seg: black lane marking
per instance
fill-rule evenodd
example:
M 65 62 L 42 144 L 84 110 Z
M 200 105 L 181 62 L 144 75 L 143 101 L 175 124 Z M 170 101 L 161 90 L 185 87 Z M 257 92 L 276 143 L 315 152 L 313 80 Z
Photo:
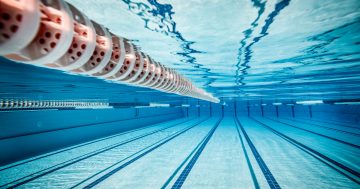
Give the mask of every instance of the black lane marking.
M 111 176 L 127 166 L 131 164 L 142 157 L 146 155 L 154 150 L 170 141 L 189 130 L 209 119 L 205 119 L 193 125 L 182 130 L 177 132 L 166 139 L 164 141 L 149 149 L 127 162 L 117 167 L 111 171 L 92 182 L 83 188 L 91 188 L 95 186 Z
M 97 150 L 80 156 L 61 163 L 39 171 L 31 174 L 22 178 L 16 180 L 1 186 L 0 187 L 2 187 L 13 183 L 18 182 L 18 183 L 12 186 L 8 187 L 9 188 L 14 188 L 22 185 L 41 177 L 53 172 L 54 172 L 63 168 L 81 161 L 94 156 L 110 150 L 129 143 L 134 141 L 162 131 L 170 128 L 183 123 L 190 121 L 190 120 L 182 122 L 163 128 L 138 136 L 134 137 L 125 141 L 105 147 Z M 19 182 L 17 181 L 19 181 L 31 176 L 34 176 L 23 181 Z
M 258 164 L 264 175 L 267 182 L 271 189 L 279 189 L 281 188 L 273 175 L 269 169 L 259 153 L 258 152 L 255 146 L 252 142 L 244 128 L 236 116 L 236 120 L 249 146 Z
M 239 128 L 240 126 L 238 122 L 237 118 L 234 117 L 235 125 L 237 131 L 241 144 L 245 157 L 248 167 L 250 171 L 251 176 L 253 181 L 254 187 L 256 189 L 260 189 L 260 187 L 255 174 L 250 160 L 248 156 L 248 154 L 243 141 Z
M 167 180 L 161 188 L 161 189 L 165 189 L 171 181 L 176 175 L 185 164 L 193 155 L 204 141 L 206 138 L 205 136 L 200 142 L 193 150 L 180 165 L 174 172 Z
M 69 188 L 71 189 L 75 188 L 89 180 L 102 173 L 117 165 L 122 162 L 133 157 L 134 156 L 156 145 L 164 140 L 165 140 L 171 136 L 167 136 L 169 137 L 166 137 L 140 150 L 121 160 L 102 170 L 85 179 L 71 187 Z M 209 119 L 210 118 L 206 118 L 198 123 L 195 124 L 197 124 L 201 123 Z
M 95 126 L 101 124 L 106 124 L 119 122 L 124 121 L 134 120 L 137 119 L 153 117 L 157 117 L 172 114 L 180 114 L 178 113 L 166 113 L 168 114 L 153 115 L 138 117 L 129 118 L 118 120 L 106 121 L 102 122 L 85 124 L 72 126 L 64 128 L 55 129 L 42 131 L 34 132 L 23 134 L 9 136 L 5 137 L 1 137 L 0 140 L 4 140 L 9 139 L 21 137 L 32 135 L 40 134 L 44 133 L 53 132 L 64 130 L 67 130 L 77 128 L 92 126 Z
M 352 126 L 351 126 L 352 124 L 350 123 L 346 124 L 348 123 L 342 122 L 332 121 L 328 121 L 313 119 L 304 119 L 310 121 L 315 121 L 321 123 L 326 123 L 336 125 L 343 127 L 347 127 L 360 130 L 360 127 Z M 354 124 L 356 124 L 355 122 Z M 351 124 L 349 125 L 347 124 Z
M 127 134 L 141 130 L 148 128 L 154 127 L 159 125 L 168 123 L 173 121 L 175 120 L 170 120 L 172 121 L 168 121 L 154 124 L 131 130 L 127 131 L 117 134 L 106 137 L 105 137 L 88 142 L 83 143 L 72 147 L 70 147 L 57 151 L 51 153 L 51 152 L 44 155 L 41 155 L 35 158 L 24 161 L 18 163 L 14 163 L 13 165 L 6 167 L 0 169 L 0 172 L 14 167 L 34 161 L 44 158 L 61 153 L 67 151 L 81 147 L 98 142 L 112 138 Z M 195 119 L 191 119 L 190 120 L 186 120 L 186 121 L 190 121 Z M 182 117 L 181 119 L 177 119 L 179 120 L 183 119 Z M 183 123 L 182 121 L 181 123 Z
M 302 121 L 295 119 L 291 119 L 285 118 L 283 119 L 287 119 L 287 120 L 296 122 L 304 124 L 308 124 L 323 128 L 329 130 L 331 130 L 343 133 L 352 135 L 356 136 L 360 136 L 360 134 L 355 133 L 346 131 L 333 128 L 329 127 L 328 127 L 321 125 L 316 124 Z M 269 119 L 274 120 L 274 119 L 269 118 Z
M 173 173 L 167 180 L 163 185 L 163 186 L 160 188 L 165 189 L 176 175 L 186 163 L 193 155 L 199 148 L 203 142 L 204 142 L 211 131 L 211 129 L 208 134 L 204 137 L 192 151 L 183 161 Z
M 311 131 L 311 130 L 306 129 L 296 126 L 280 121 L 276 120 L 273 120 L 269 118 L 266 118 L 273 121 L 274 122 L 278 122 L 285 125 L 305 131 L 316 135 L 336 141 L 355 148 L 360 149 L 360 146 L 355 144 L 350 143 L 342 140 L 331 137 L 326 135 Z
M 153 146 L 154 146 L 167 138 L 170 138 L 168 137 L 165 138 L 160 140 L 160 141 L 153 143 L 153 144 L 142 149 L 123 159 L 102 170 L 85 179 L 71 187 L 69 188 L 71 189 L 75 188 L 89 180 L 102 173 L 106 171 L 120 163 L 140 153 Z M 201 123 L 209 119 L 207 118 L 205 119 L 199 122 Z M 198 124 L 197 122 L 196 124 Z
M 181 173 L 179 177 L 177 179 L 174 184 L 171 188 L 174 189 L 180 189 L 185 181 L 188 175 L 192 169 L 196 162 L 200 156 L 202 152 L 205 148 L 207 144 L 211 138 L 215 131 L 218 127 L 223 118 L 224 117 L 221 117 L 214 126 L 206 137 L 205 141 L 203 142 L 192 158 Z
M 331 168 L 348 178 L 358 184 L 360 184 L 360 173 L 336 161 L 317 151 L 295 140 L 265 124 L 253 118 L 250 118 L 253 120 L 264 127 L 268 129 L 285 140 L 297 147 L 303 151 L 319 160 L 327 165 Z M 338 169 L 337 167 L 341 168 L 342 170 Z M 350 173 L 352 176 L 348 174 L 346 173 Z M 352 177 L 354 176 L 355 178 Z

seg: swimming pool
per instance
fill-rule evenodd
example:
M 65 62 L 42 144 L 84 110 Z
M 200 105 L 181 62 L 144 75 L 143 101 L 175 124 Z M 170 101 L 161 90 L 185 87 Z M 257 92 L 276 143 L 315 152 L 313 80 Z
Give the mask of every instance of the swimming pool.
M 192 85 L 207 92 L 221 101 L 215 103 L 182 95 L 191 92 L 171 93 L 171 83 L 164 82 L 163 91 L 115 82 L 98 77 L 87 76 L 67 71 L 13 61 L 5 57 L 0 58 L 0 188 L 359 188 L 360 176 L 359 158 L 360 132 L 360 3 L 356 0 L 335 1 L 293 0 L 266 1 L 258 0 L 164 1 L 160 0 L 66 0 L 92 20 L 107 28 L 110 32 L 127 40 L 153 60 L 187 78 Z

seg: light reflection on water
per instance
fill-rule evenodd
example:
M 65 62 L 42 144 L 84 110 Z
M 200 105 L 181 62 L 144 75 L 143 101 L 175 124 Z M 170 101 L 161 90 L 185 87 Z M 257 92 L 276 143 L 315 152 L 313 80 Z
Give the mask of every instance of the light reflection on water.
M 359 81 L 360 69 L 360 3 L 356 0 L 347 0 L 340 3 L 336 0 L 327 1 L 301 0 L 264 1 L 258 0 L 226 1 L 214 0 L 205 2 L 194 0 L 187 1 L 177 0 L 169 1 L 153 0 L 116 0 L 105 2 L 98 0 L 91 0 L 81 7 L 94 20 L 106 20 L 103 24 L 116 33 L 132 39 L 146 52 L 158 60 L 169 66 L 176 68 L 193 80 L 198 85 L 204 87 L 219 97 L 230 96 L 237 96 L 248 100 L 252 96 L 261 97 L 265 99 L 321 98 L 328 99 L 351 98 L 360 93 Z M 70 0 L 74 5 L 80 5 L 84 1 Z M 95 13 L 98 9 L 103 9 L 105 14 Z
M 144 51 L 156 60 L 168 66 L 176 69 L 189 78 L 197 85 L 204 88 L 218 97 L 238 97 L 245 100 L 250 99 L 290 100 L 305 99 L 354 99 L 360 95 L 360 2 L 356 0 L 344 0 L 340 2 L 336 0 L 321 1 L 311 0 L 281 0 L 277 1 L 251 0 L 211 0 L 207 1 L 191 0 L 186 1 L 180 0 L 165 1 L 161 0 L 91 0 L 87 1 L 75 0 L 68 0 L 92 19 L 104 25 L 114 33 L 130 39 Z M 44 87 L 39 84 L 40 79 L 44 79 L 48 82 L 54 81 L 54 78 L 66 76 L 43 75 L 37 76 L 44 71 L 33 67 L 35 77 L 28 77 L 26 83 L 8 79 L 2 79 L 10 82 L 8 88 L 0 91 L 3 96 L 16 96 L 16 85 L 26 85 L 28 91 L 45 95 L 56 90 L 62 93 L 67 92 L 59 90 L 58 85 Z M 67 84 L 75 85 L 68 92 L 82 91 L 91 87 L 95 91 L 106 88 L 109 92 L 105 94 L 89 92 L 85 97 L 81 94 L 78 98 L 107 98 L 111 99 L 120 98 L 115 90 L 108 89 L 110 85 L 97 83 L 91 86 L 83 83 L 89 79 L 72 79 Z M 7 77 L 13 69 L 6 64 L 1 64 L 2 77 Z M 20 69 L 15 66 L 19 75 L 25 73 L 28 68 L 24 67 Z M 138 95 L 140 99 L 145 95 Z

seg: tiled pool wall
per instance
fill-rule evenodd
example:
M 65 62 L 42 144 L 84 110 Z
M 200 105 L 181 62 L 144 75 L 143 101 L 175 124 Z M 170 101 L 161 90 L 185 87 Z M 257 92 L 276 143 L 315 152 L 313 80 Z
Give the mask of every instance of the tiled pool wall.
M 16 111 L 0 112 L 0 118 L 1 122 L 0 127 L 1 131 L 0 136 L 0 148 L 3 152 L 0 157 L 0 165 L 12 162 L 50 151 L 87 141 L 106 136 L 165 121 L 182 117 L 183 113 L 180 108 L 121 108 L 117 109 L 94 109 L 72 110 L 52 110 L 30 111 Z
M 193 116 L 218 116 L 222 114 L 222 109 L 224 109 L 224 116 L 231 115 L 231 116 L 235 114 L 235 105 L 236 107 L 236 112 L 238 116 L 257 116 L 280 117 L 290 117 L 309 119 L 315 119 L 333 121 L 356 123 L 360 125 L 360 105 L 341 105 L 327 104 L 305 105 L 295 104 L 290 106 L 285 104 L 276 106 L 271 103 L 266 103 L 259 101 L 253 101 L 249 102 L 245 101 L 239 101 L 231 100 L 225 101 L 225 105 L 223 104 L 216 104 L 194 100 L 188 102 L 190 107 L 183 108 L 184 115 Z
M 175 108 L 176 107 L 165 108 L 128 108 L 106 109 L 59 110 L 26 111 L 0 112 L 0 118 L 2 121 L 0 139 L 0 148 L 8 152 L 0 156 L 0 163 L 4 164 L 68 146 L 102 137 L 152 124 L 184 117 L 233 116 L 236 111 L 237 116 L 262 116 L 267 117 L 298 118 L 310 120 L 318 120 L 360 124 L 360 106 L 356 105 L 331 105 L 327 104 L 315 105 L 281 105 L 277 106 L 269 104 L 263 105 L 259 102 L 251 102 L 230 100 L 225 102 L 225 104 L 217 104 L 194 100 L 190 100 L 186 103 L 191 107 Z M 18 121 L 14 125 L 14 120 Z

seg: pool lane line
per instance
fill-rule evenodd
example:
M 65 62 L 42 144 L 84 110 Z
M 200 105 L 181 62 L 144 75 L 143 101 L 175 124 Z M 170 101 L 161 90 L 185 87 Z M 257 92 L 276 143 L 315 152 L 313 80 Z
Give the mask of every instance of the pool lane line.
M 198 159 L 205 148 L 207 144 L 213 135 L 215 131 L 218 127 L 220 123 L 223 119 L 223 117 L 221 117 L 216 123 L 207 136 L 206 135 L 205 141 L 204 141 L 191 159 L 186 166 L 171 188 L 174 189 L 180 189 L 185 181 L 190 172 Z
M 137 117 L 129 118 L 118 120 L 107 121 L 94 123 L 89 123 L 85 124 L 77 125 L 61 128 L 56 129 L 48 130 L 41 131 L 28 133 L 24 134 L 13 135 L 13 136 L 0 137 L 0 140 L 4 140 L 11 139 L 15 138 L 28 136 L 33 135 L 46 133 L 59 131 L 72 129 L 84 127 L 94 126 L 102 124 L 106 124 L 119 122 L 124 121 L 134 120 L 143 118 L 156 117 L 172 114 L 180 114 L 178 113 L 169 113 L 167 114 L 163 114 L 147 116 Z
M 244 154 L 249 170 L 251 175 L 254 186 L 255 189 L 260 189 L 259 183 L 258 182 L 253 168 L 250 160 L 246 149 L 243 141 L 243 138 L 242 138 L 240 130 L 239 131 L 240 125 L 238 123 L 237 118 L 234 117 L 235 126 L 238 134 L 239 138 Z
M 199 122 L 180 131 L 176 132 L 176 133 L 165 138 L 165 139 L 166 140 L 162 139 L 163 141 L 138 155 L 129 161 L 119 166 L 102 176 L 84 187 L 85 188 L 91 188 L 95 187 L 95 186 L 108 178 L 122 169 L 131 164 L 137 160 L 151 152 L 161 146 L 172 140 L 180 135 L 197 126 L 207 120 L 208 120 L 208 118 Z
M 319 127 L 329 130 L 331 130 L 339 132 L 346 134 L 357 136 L 360 136 L 360 134 L 347 131 L 342 130 L 329 127 L 328 127 L 321 125 L 316 124 L 302 121 L 296 119 L 282 118 L 280 119 L 285 119 L 290 121 L 297 122 L 302 124 L 306 124 L 313 125 L 317 127 Z M 269 119 L 271 119 L 270 117 Z
M 348 125 L 344 122 L 331 121 L 327 120 L 329 121 L 322 120 L 312 119 L 305 119 L 305 120 L 318 122 L 321 123 L 326 123 L 336 125 L 338 126 L 351 128 L 360 130 L 360 127 L 359 127 Z M 351 124 L 350 122 L 349 124 Z
M 177 174 L 181 169 L 188 161 L 199 148 L 204 142 L 209 134 L 210 134 L 211 130 L 210 130 L 208 134 L 203 138 L 191 152 L 183 161 L 173 173 L 167 180 L 163 185 L 161 188 L 161 189 L 165 189 L 170 183 Z
M 140 150 L 121 160 L 102 170 L 85 179 L 71 187 L 69 188 L 71 189 L 75 188 L 89 180 L 102 173 L 103 173 L 108 170 L 122 162 L 133 157 L 134 156 L 148 149 L 165 140 L 170 136 L 166 137 Z M 209 117 L 201 121 L 199 122 L 203 122 L 209 119 Z M 198 124 L 197 122 L 196 124 Z
M 143 138 L 170 128 L 190 121 L 191 120 L 185 120 L 185 121 L 178 123 L 176 123 L 166 127 L 137 136 L 134 137 L 121 142 L 104 147 L 96 150 L 66 161 L 61 163 L 47 168 L 36 172 L 11 182 L 3 185 L 1 186 L 0 187 L 4 187 L 10 184 L 17 183 L 7 188 L 14 188 L 22 185 L 39 178 L 48 174 L 56 171 L 76 163 L 86 159 L 102 153 L 121 146 L 137 140 Z M 27 177 L 32 177 L 27 179 L 26 180 Z
M 180 165 L 167 180 L 163 185 L 161 188 L 161 189 L 165 189 L 170 183 L 172 180 L 181 169 L 188 161 L 193 155 L 204 141 L 206 137 L 201 140 L 201 141 L 193 150 Z
M 359 149 L 360 149 L 360 146 L 355 144 L 350 143 L 339 139 L 335 138 L 322 134 L 306 129 L 290 124 L 280 121 L 271 119 L 272 118 L 266 118 L 274 122 L 277 122 L 282 124 L 285 125 L 305 131 L 322 137 L 327 138 L 334 141 L 345 144 L 346 145 Z
M 14 167 L 18 166 L 34 161 L 44 158 L 61 153 L 67 151 L 81 147 L 106 140 L 112 138 L 127 134 L 138 131 L 148 128 L 154 127 L 166 123 L 176 122 L 173 120 L 170 121 L 168 121 L 154 124 L 130 130 L 123 132 L 117 133 L 119 134 L 111 135 L 106 137 L 102 137 L 99 139 L 97 139 L 87 142 L 72 146 L 62 149 L 58 150 L 54 152 L 46 153 L 46 154 L 31 158 L 30 158 L 27 160 L 23 160 L 20 162 L 16 163 L 12 163 L 13 165 L 10 164 L 10 166 L 6 165 L 3 166 L 3 168 L 0 168 L 0 172 Z M 184 119 L 187 121 L 190 121 L 195 119 L 191 119 L 181 118 L 176 120 L 177 121 Z
M 354 182 L 358 184 L 360 184 L 360 173 L 342 164 L 315 150 L 307 146 L 288 136 L 259 121 L 251 117 L 252 121 L 253 120 L 262 126 L 268 129 L 288 142 L 301 150 L 314 157 L 328 166 L 336 171 Z M 350 175 L 348 174 L 346 173 L 350 173 Z
M 263 159 L 257 150 L 255 146 L 252 142 L 244 128 L 240 122 L 237 117 L 235 117 L 238 124 L 253 154 L 260 168 L 264 175 L 267 182 L 271 189 L 278 189 L 282 188 L 280 186 L 273 175 Z

